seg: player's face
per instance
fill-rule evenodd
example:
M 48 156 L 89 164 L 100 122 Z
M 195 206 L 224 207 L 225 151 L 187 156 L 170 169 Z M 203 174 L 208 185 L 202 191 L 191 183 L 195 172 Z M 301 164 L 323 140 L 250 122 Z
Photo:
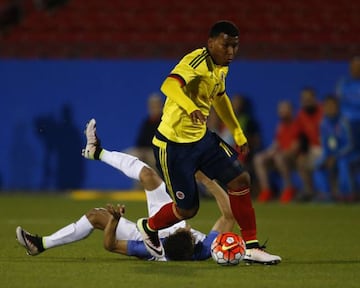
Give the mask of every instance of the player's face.
M 226 66 L 227 66 L 231 63 L 235 56 L 238 50 L 239 41 L 239 37 L 232 37 L 224 33 L 221 33 L 218 37 L 214 38 L 210 38 L 208 41 L 208 48 L 213 59 L 217 65 Z

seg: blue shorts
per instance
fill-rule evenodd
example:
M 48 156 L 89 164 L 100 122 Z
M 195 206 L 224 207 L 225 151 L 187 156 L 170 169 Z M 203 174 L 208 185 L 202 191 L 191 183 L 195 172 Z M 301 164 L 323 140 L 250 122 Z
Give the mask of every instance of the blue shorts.
M 238 160 L 238 153 L 215 133 L 208 130 L 202 139 L 196 142 L 190 143 L 177 143 L 170 141 L 157 131 L 153 141 L 153 146 L 157 167 L 160 172 L 162 177 L 166 184 L 169 193 L 180 209 L 191 209 L 199 206 L 199 195 L 195 178 L 196 171 L 200 170 L 211 179 L 216 179 L 225 185 L 242 173 L 244 169 Z

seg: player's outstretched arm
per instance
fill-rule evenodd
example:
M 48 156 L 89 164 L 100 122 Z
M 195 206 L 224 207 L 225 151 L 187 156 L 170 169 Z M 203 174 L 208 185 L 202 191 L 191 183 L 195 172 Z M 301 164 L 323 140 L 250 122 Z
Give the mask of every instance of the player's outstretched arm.
M 118 204 L 115 208 L 112 204 L 107 204 L 107 210 L 112 216 L 109 220 L 104 230 L 104 248 L 109 251 L 112 252 L 127 255 L 127 241 L 125 240 L 117 240 L 116 237 L 116 230 L 118 223 L 120 219 L 124 214 L 125 210 L 124 206 Z
M 226 192 L 222 189 L 218 183 L 210 179 L 201 172 L 199 170 L 196 174 L 196 179 L 202 183 L 214 197 L 220 210 L 222 215 L 215 223 L 212 229 L 213 231 L 217 231 L 221 233 L 225 232 L 232 231 L 235 224 L 235 220 L 231 210 L 229 198 Z

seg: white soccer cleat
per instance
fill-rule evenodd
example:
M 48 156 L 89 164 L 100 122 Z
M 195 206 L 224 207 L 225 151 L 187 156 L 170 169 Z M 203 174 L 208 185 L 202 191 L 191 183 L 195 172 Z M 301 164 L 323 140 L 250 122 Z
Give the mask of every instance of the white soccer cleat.
M 142 237 L 143 241 L 144 244 L 149 253 L 159 261 L 160 260 L 165 259 L 165 252 L 162 244 L 159 238 L 158 233 L 157 231 L 150 231 L 147 227 L 147 219 L 145 218 L 139 218 L 137 222 L 137 227 Z
M 99 150 L 100 146 L 100 141 L 97 136 L 96 133 L 96 121 L 95 119 L 91 119 L 87 124 L 84 132 L 86 136 L 86 140 L 87 140 L 86 146 L 82 151 L 82 156 L 88 159 L 95 160 L 93 159 L 98 159 L 98 155 L 96 155 Z
M 270 254 L 260 248 L 253 248 L 251 249 L 247 249 L 245 254 L 244 261 L 250 264 L 253 263 L 257 263 L 267 265 L 275 265 L 281 262 L 281 260 L 282 260 L 280 256 Z

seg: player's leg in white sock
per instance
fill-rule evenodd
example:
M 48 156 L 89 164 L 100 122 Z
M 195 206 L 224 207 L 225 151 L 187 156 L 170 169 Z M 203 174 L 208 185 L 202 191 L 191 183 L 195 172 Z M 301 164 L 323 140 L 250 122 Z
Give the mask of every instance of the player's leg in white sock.
M 54 233 L 49 236 L 43 236 L 43 245 L 45 249 L 53 248 L 54 247 L 67 244 L 84 239 L 89 235 L 90 235 L 94 228 L 86 216 L 84 214 L 77 222 L 70 224 L 66 226 Z
M 153 216 L 162 206 L 168 203 L 172 202 L 172 200 L 166 190 L 166 187 L 164 182 L 162 182 L 160 186 L 153 190 L 145 190 L 146 195 L 147 199 L 147 205 L 148 209 L 149 217 Z M 166 237 L 169 235 L 174 233 L 177 229 L 186 227 L 186 222 L 187 221 L 183 220 L 165 229 L 163 229 L 159 230 L 159 234 L 160 238 Z
M 132 179 L 139 180 L 139 176 L 141 171 L 144 166 L 148 167 L 149 166 L 137 158 L 131 155 L 125 153 L 114 151 L 108 151 L 104 149 L 103 149 L 100 155 L 100 160 L 109 165 L 124 173 L 127 176 Z
M 170 202 L 172 202 L 172 200 L 166 190 L 166 187 L 164 182 L 162 182 L 158 187 L 153 190 L 145 190 L 147 201 L 148 213 L 149 217 L 153 216 L 162 206 Z

